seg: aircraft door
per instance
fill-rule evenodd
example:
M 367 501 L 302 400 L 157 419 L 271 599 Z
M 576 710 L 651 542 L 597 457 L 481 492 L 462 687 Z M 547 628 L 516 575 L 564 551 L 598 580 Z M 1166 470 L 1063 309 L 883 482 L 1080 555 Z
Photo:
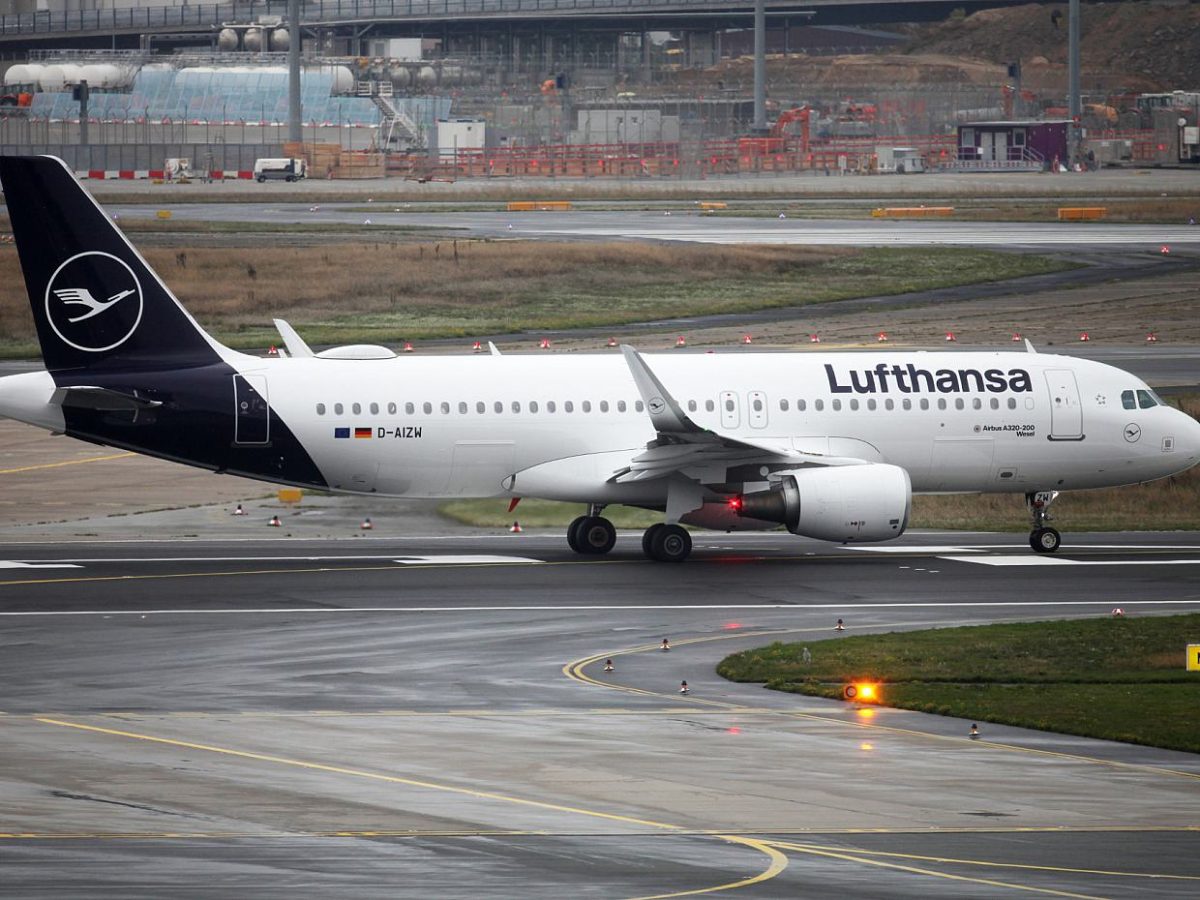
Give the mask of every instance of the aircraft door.
M 748 395 L 748 415 L 749 423 L 752 428 L 761 429 L 766 427 L 768 423 L 767 399 L 765 393 L 758 391 L 751 391 Z
M 722 429 L 736 429 L 740 423 L 740 412 L 737 392 L 721 391 L 719 397 Z
M 1047 370 L 1045 374 L 1051 405 L 1051 440 L 1079 441 L 1084 439 L 1082 424 L 1082 410 L 1078 388 L 1073 370 Z
M 234 444 L 242 446 L 261 446 L 269 443 L 269 399 L 266 375 L 246 375 L 234 374 L 235 427 Z

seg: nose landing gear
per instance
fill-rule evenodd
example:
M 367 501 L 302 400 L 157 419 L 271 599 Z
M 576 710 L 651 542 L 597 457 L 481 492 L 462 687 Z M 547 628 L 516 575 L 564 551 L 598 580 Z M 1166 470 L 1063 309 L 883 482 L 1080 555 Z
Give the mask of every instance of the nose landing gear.
M 1054 518 L 1049 514 L 1049 508 L 1058 495 L 1058 491 L 1046 491 L 1026 494 L 1026 503 L 1031 515 L 1033 527 L 1029 537 L 1031 548 L 1037 553 L 1052 553 L 1058 550 L 1061 543 L 1061 535 L 1057 530 L 1045 524 Z

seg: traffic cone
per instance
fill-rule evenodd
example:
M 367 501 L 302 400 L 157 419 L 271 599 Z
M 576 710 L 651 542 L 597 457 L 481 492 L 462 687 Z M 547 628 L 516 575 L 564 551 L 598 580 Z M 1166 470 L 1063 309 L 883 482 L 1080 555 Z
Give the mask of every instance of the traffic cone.
M 1168 245 L 1162 245 L 1159 252 L 1163 255 L 1166 255 L 1170 253 L 1170 249 Z
M 279 355 L 277 347 L 275 345 L 271 345 L 268 350 L 267 355 L 272 357 L 276 357 Z
M 845 630 L 843 620 L 844 619 L 838 618 L 835 627 L 834 631 L 840 632 Z
M 1159 339 L 1156 333 L 1152 332 L 1146 335 L 1146 343 L 1158 343 Z
M 477 353 L 482 352 L 482 343 L 478 340 L 473 343 L 472 348 L 473 352 Z
M 809 335 L 809 343 L 820 343 L 821 340 L 818 334 L 814 333 Z
M 945 334 L 945 342 L 956 342 L 956 338 L 955 334 L 951 331 L 947 331 Z
M 1120 618 L 1125 616 L 1125 613 L 1122 607 L 1118 607 L 1113 609 L 1111 615 L 1115 618 Z
M 749 334 L 745 334 L 742 338 L 741 343 L 745 345 L 749 345 L 752 344 L 752 336 Z
M 403 346 L 403 352 L 408 353 L 414 352 L 414 348 L 411 342 L 405 342 Z
M 373 530 L 373 525 L 369 517 L 363 520 L 360 525 L 360 530 Z
M 618 346 L 618 343 L 615 337 L 610 337 L 607 342 L 607 347 L 614 348 Z
M 689 694 L 690 691 L 687 680 L 682 680 L 680 686 L 679 693 L 685 695 Z
M 539 349 L 548 350 L 551 346 L 550 340 L 546 338 L 542 338 L 539 342 Z
M 246 515 L 242 504 L 238 503 L 232 515 L 237 516 L 242 516 Z
M 514 521 L 512 525 L 509 530 L 510 533 L 521 533 L 522 529 L 518 521 Z
M 968 737 L 976 741 L 980 736 L 977 724 L 973 723 L 970 727 Z
M 671 650 L 668 638 L 665 636 L 662 640 L 660 648 L 663 652 Z
M 611 658 L 606 660 L 604 670 L 606 672 L 614 672 L 614 666 Z
M 684 336 L 681 335 L 677 337 L 675 344 L 677 348 L 686 346 L 686 341 Z
M 877 343 L 883 343 L 888 342 L 889 338 L 886 332 L 880 331 L 877 335 Z
M 1085 331 L 1080 333 L 1079 340 L 1081 342 L 1090 342 L 1090 337 L 1089 333 Z
M 281 527 L 282 524 L 279 516 L 277 514 L 272 516 L 268 523 L 268 526 L 273 527 Z
M 1020 333 L 1015 332 L 1012 334 L 1011 341 L 1014 342 L 1019 342 L 1023 339 Z

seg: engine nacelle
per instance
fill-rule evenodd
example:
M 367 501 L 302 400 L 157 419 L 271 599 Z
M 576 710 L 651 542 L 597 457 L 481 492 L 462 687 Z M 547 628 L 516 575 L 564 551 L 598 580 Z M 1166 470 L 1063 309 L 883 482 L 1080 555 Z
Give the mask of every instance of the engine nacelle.
M 802 469 L 776 473 L 780 480 L 776 488 L 743 495 L 738 515 L 782 523 L 794 534 L 841 543 L 885 541 L 899 537 L 907 527 L 911 508 L 911 484 L 907 471 L 894 465 L 874 463 L 871 464 Z

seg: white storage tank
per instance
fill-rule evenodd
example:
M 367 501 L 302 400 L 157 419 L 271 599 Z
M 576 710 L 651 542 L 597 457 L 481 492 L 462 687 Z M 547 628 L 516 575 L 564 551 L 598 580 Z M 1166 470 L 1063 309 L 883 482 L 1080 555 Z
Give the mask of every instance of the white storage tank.
M 39 79 L 39 83 L 43 92 L 54 92 L 61 91 L 65 85 L 63 67 L 54 64 L 43 66 Z
M 82 77 L 82 66 L 70 63 L 63 63 L 61 67 L 63 74 L 63 80 L 66 85 L 77 85 L 80 81 Z
M 261 28 L 257 27 L 251 27 L 246 29 L 243 36 L 243 46 L 245 50 L 252 52 L 260 52 L 263 48 L 263 33 Z
M 35 83 L 37 79 L 31 76 L 30 66 L 26 64 L 17 64 L 10 67 L 5 74 L 4 81 L 4 85 L 23 85 Z
M 237 31 L 232 28 L 222 28 L 218 35 L 217 42 L 217 49 L 225 52 L 237 50 L 239 45 L 239 39 Z
M 437 84 L 438 78 L 438 74 L 435 68 L 431 66 L 423 66 L 416 72 L 416 84 L 423 86 L 433 86 Z
M 270 44 L 272 50 L 281 52 L 289 49 L 290 45 L 290 36 L 288 28 L 280 27 L 273 30 L 270 34 Z

